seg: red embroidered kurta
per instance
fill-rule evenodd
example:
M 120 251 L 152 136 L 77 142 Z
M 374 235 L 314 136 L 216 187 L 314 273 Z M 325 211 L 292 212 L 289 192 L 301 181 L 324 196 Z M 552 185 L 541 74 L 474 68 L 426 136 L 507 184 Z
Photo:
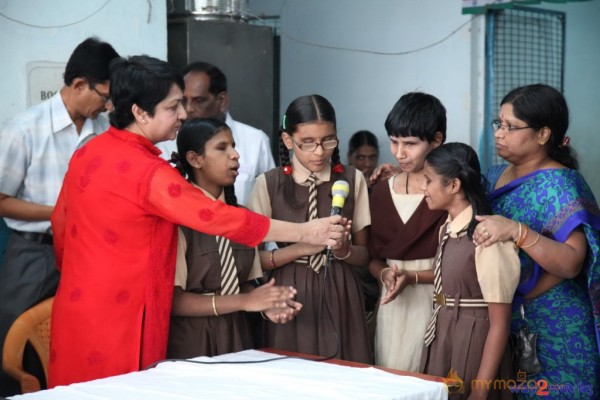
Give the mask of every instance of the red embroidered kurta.
M 145 137 L 111 127 L 107 132 L 93 139 L 75 153 L 70 162 L 60 195 L 51 219 L 58 267 L 61 271 L 61 278 L 52 313 L 49 387 L 63 385 L 136 371 L 154 362 L 165 358 L 173 287 L 177 237 L 176 224 L 186 225 L 193 229 L 213 235 L 219 235 L 249 246 L 256 246 L 267 234 L 269 219 L 242 208 L 230 207 L 219 201 L 211 200 L 181 177 L 178 172 L 157 155 L 161 152 Z

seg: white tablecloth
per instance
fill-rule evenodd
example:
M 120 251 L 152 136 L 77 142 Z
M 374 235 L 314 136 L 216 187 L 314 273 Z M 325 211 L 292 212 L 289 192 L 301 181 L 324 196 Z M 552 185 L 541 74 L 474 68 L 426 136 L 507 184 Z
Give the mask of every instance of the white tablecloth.
M 19 400 L 103 400 L 136 400 L 171 399 L 175 400 L 198 399 L 329 399 L 406 399 L 417 400 L 448 399 L 445 385 L 412 377 L 394 375 L 374 368 L 357 368 L 299 359 L 288 358 L 265 363 L 225 364 L 196 364 L 184 362 L 166 362 L 152 369 L 83 383 L 69 385 L 35 393 L 12 397 Z M 254 350 L 249 350 L 210 358 L 202 357 L 193 359 L 207 362 L 222 361 L 256 361 L 277 358 L 281 356 Z

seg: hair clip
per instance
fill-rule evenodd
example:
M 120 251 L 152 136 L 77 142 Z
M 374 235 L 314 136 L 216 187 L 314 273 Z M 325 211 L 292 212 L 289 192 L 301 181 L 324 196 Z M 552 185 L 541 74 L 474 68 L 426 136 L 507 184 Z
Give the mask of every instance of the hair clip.
M 332 168 L 332 171 L 335 173 L 342 173 L 344 172 L 344 168 L 342 164 L 341 163 L 337 163 L 339 164 L 335 164 Z
M 569 136 L 565 136 L 563 139 L 561 147 L 568 147 L 570 143 L 570 138 Z
M 284 114 L 282 118 L 282 129 L 285 130 L 287 129 L 286 124 L 286 115 Z
M 285 165 L 287 166 L 283 166 L 283 171 L 285 175 L 291 175 L 293 171 L 293 169 L 291 165 Z

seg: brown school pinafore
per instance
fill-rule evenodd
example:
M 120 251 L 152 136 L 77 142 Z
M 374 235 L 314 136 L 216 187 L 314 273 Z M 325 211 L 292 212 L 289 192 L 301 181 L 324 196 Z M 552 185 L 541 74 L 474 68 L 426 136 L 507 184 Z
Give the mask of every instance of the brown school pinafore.
M 335 358 L 364 363 L 372 363 L 372 352 L 369 344 L 361 283 L 356 273 L 356 267 L 335 259 L 326 274 L 323 266 L 318 274 L 305 264 L 293 262 L 271 271 L 277 285 L 293 285 L 298 291 L 296 298 L 304 307 L 292 322 L 284 324 L 267 323 L 266 332 L 266 346 L 279 349 L 323 356 L 329 356 L 336 353 L 336 332 L 339 339 L 339 351 Z M 295 184 L 295 193 L 298 203 L 304 205 L 299 208 L 293 208 L 285 197 L 283 187 L 285 176 L 280 167 L 265 173 L 268 192 L 271 200 L 272 218 L 294 222 L 306 222 L 308 218 L 308 187 Z M 330 215 L 331 201 L 331 186 L 336 179 L 344 179 L 349 183 L 350 191 L 343 209 L 343 215 L 352 219 L 354 208 L 355 168 L 345 166 L 344 177 L 335 177 L 317 186 L 318 217 L 324 217 Z M 279 247 L 285 247 L 289 243 L 278 243 Z M 321 303 L 321 292 L 324 298 Z
M 200 356 L 213 356 L 252 348 L 253 344 L 252 332 L 245 311 L 215 316 L 193 317 L 182 317 L 172 316 L 169 334 L 167 357 L 172 358 L 188 358 Z M 215 237 L 182 227 L 187 243 L 186 260 L 188 267 L 187 285 L 186 291 L 197 293 L 218 293 L 221 288 L 221 262 Z M 232 249 L 238 272 L 238 280 L 240 285 L 246 282 L 252 267 L 255 255 L 255 248 L 245 246 L 231 242 Z
M 487 307 L 442 307 L 437 318 L 435 338 L 429 347 L 424 347 L 422 355 L 420 371 L 427 374 L 444 377 L 448 377 L 451 370 L 459 376 L 464 382 L 464 392 L 450 395 L 449 399 L 467 399 L 471 391 L 471 381 L 476 378 L 490 325 Z M 442 273 L 442 292 L 447 296 L 453 297 L 457 303 L 459 299 L 484 299 L 478 282 L 475 261 L 475 246 L 465 233 L 457 238 L 450 236 L 443 250 L 441 269 Z M 504 379 L 504 383 L 513 378 L 508 349 L 505 350 L 496 379 Z M 491 390 L 488 399 L 512 399 L 510 391 Z

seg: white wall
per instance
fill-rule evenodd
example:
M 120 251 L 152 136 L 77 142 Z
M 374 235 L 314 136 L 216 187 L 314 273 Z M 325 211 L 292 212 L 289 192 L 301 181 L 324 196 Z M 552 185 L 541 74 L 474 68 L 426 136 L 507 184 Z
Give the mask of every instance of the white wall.
M 158 58 L 167 59 L 166 4 L 164 0 L 5 0 L 0 0 L 0 75 L 0 126 L 26 108 L 28 83 L 26 74 L 28 62 L 45 61 L 65 63 L 77 44 L 90 36 L 97 36 L 101 39 L 110 43 L 120 55 L 147 54 Z
M 416 90 L 428 92 L 438 97 L 448 109 L 448 140 L 467 142 L 477 149 L 482 128 L 483 94 L 483 18 L 461 15 L 461 0 L 310 0 L 294 1 L 272 0 L 248 0 L 253 14 L 281 15 L 281 113 L 294 97 L 312 93 L 322 94 L 332 102 L 338 115 L 339 132 L 342 140 L 342 155 L 347 151 L 346 143 L 351 133 L 359 129 L 370 129 L 379 135 L 382 161 L 392 161 L 387 147 L 388 141 L 383 125 L 385 118 L 397 99 L 406 92 Z M 594 155 L 600 145 L 600 120 L 596 117 L 600 111 L 600 80 L 598 76 L 600 32 L 600 0 L 555 5 L 543 3 L 535 7 L 564 11 L 567 15 L 565 83 L 565 93 L 572 113 L 570 134 L 574 148 L 578 151 L 583 173 L 596 195 L 600 196 L 600 159 Z M 351 48 L 385 52 L 400 52 L 422 49 L 409 54 L 391 55 L 378 55 L 318 47 L 317 45 Z M 426 49 L 422 48 L 449 36 L 445 41 Z M 299 43 L 296 39 L 311 43 Z
M 470 67 L 471 53 L 470 16 L 461 15 L 460 2 L 429 0 L 328 1 L 316 0 L 290 1 L 250 0 L 250 8 L 253 13 L 281 14 L 281 113 L 295 97 L 307 94 L 318 93 L 329 99 L 336 109 L 343 160 L 347 149 L 347 141 L 352 133 L 360 129 L 368 129 L 379 135 L 382 161 L 391 161 L 384 125 L 385 118 L 395 102 L 406 92 L 418 90 L 430 93 L 438 97 L 446 107 L 449 117 L 448 132 L 451 141 L 469 141 L 470 87 Z M 410 52 L 407 54 L 383 55 L 318 47 L 319 45 L 389 53 Z M 426 48 L 457 30 L 461 25 L 465 25 L 442 43 Z M 310 45 L 298 41 L 310 42 Z

